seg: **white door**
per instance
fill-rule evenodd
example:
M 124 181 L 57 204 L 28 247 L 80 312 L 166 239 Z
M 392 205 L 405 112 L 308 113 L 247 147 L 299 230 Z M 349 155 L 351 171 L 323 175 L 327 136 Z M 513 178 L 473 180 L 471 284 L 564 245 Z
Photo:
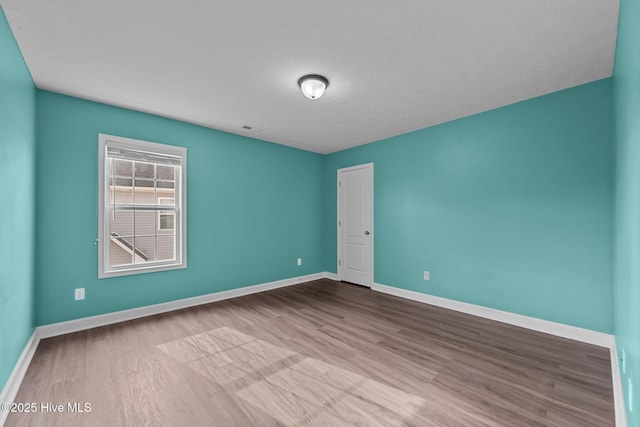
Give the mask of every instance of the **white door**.
M 338 280 L 345 281 L 370 287 L 373 283 L 373 163 L 338 170 Z

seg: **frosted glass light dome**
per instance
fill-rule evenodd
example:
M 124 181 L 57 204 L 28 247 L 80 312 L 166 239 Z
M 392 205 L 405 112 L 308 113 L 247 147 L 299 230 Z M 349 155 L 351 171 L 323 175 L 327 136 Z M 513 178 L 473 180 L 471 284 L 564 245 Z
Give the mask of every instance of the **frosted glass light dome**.
M 318 75 L 305 75 L 298 80 L 298 84 L 304 96 L 310 99 L 317 99 L 322 97 L 329 83 L 325 77 Z

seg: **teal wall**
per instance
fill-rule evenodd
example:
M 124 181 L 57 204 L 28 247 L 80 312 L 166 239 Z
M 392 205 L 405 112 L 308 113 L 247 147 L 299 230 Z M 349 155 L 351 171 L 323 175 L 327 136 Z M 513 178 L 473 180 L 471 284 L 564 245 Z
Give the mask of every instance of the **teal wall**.
M 325 270 L 336 272 L 336 169 L 374 161 L 375 282 L 599 331 L 612 332 L 612 204 L 611 81 L 604 80 L 330 155 L 325 158 Z M 431 271 L 431 281 L 423 281 L 423 270 Z
M 3 12 L 0 7 L 0 184 L 0 198 L 2 205 L 0 212 L 0 391 L 4 386 L 34 329 L 33 303 L 34 293 L 34 270 L 35 160 L 35 87 Z
M 614 135 L 616 144 L 615 245 L 614 304 L 616 337 L 619 356 L 625 355 L 626 363 L 620 364 L 622 381 L 625 389 L 629 426 L 640 426 L 640 400 L 637 389 L 640 385 L 640 25 L 640 3 L 634 0 L 622 0 L 619 25 L 615 67 L 613 82 Z M 630 387 L 635 387 L 634 407 L 629 406 Z
M 37 95 L 37 128 L 38 132 L 37 169 L 37 277 L 36 302 L 37 324 L 41 325 L 242 287 L 321 271 L 322 159 L 321 155 L 213 130 L 159 117 L 38 90 Z M 188 269 L 97 280 L 97 202 L 98 132 L 188 147 L 187 227 Z M 78 302 L 72 300 L 75 287 L 86 287 L 86 300 Z M 303 257 L 303 265 L 298 267 L 295 260 Z

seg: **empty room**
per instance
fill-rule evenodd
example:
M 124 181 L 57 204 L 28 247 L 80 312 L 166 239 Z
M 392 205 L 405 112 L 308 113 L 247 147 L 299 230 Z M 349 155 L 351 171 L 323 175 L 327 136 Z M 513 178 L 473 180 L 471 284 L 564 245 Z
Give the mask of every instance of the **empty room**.
M 330 2 L 277 1 L 194 1 L 0 0 L 0 426 L 430 426 L 640 426 L 640 257 L 640 3 L 633 0 Z

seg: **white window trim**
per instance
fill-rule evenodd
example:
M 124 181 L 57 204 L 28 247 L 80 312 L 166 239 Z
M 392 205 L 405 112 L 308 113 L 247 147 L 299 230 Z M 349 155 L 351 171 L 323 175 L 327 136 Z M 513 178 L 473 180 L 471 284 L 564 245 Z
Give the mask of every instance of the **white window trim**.
M 98 133 L 98 168 L 99 172 L 98 183 L 98 278 L 105 278 L 187 268 L 187 208 L 187 148 L 169 145 Z M 112 145 L 128 149 L 140 150 L 178 156 L 182 159 L 181 173 L 178 178 L 180 195 L 175 201 L 177 209 L 174 221 L 181 226 L 176 229 L 176 262 L 150 266 L 138 265 L 127 268 L 120 268 L 111 270 L 107 269 L 106 258 L 111 240 L 106 234 L 108 230 L 105 221 L 105 213 L 109 203 L 109 194 L 105 186 L 108 171 L 105 170 L 107 140 Z

